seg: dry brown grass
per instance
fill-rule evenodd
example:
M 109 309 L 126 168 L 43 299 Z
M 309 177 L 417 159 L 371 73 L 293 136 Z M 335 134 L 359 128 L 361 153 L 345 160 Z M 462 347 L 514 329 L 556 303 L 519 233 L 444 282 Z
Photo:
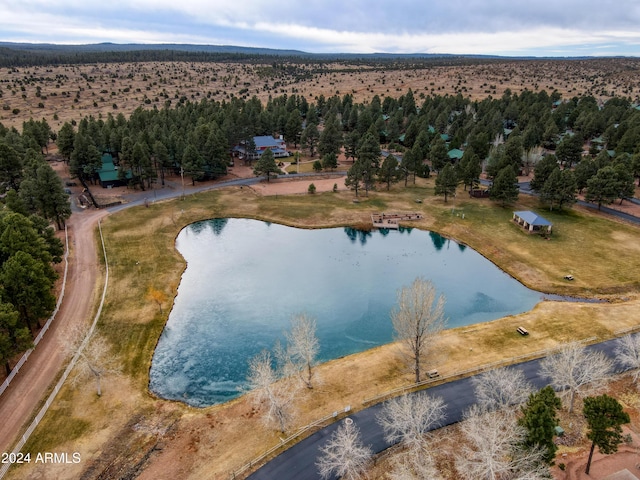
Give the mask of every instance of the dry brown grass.
M 252 217 L 302 227 L 319 227 L 367 223 L 371 210 L 422 211 L 425 217 L 420 227 L 435 229 L 464 241 L 516 276 L 523 273 L 537 288 L 554 291 L 559 271 L 557 255 L 569 259 L 580 271 L 575 284 L 564 287 L 564 293 L 586 292 L 579 279 L 590 268 L 605 272 L 596 287 L 603 291 L 614 290 L 619 274 L 629 268 L 637 272 L 639 259 L 624 256 L 626 241 L 633 243 L 637 228 L 580 213 L 554 219 L 561 231 L 583 229 L 589 241 L 595 234 L 606 239 L 616 236 L 617 243 L 610 243 L 611 256 L 590 255 L 591 266 L 578 265 L 588 250 L 568 249 L 569 237 L 561 233 L 550 242 L 525 235 L 508 222 L 510 213 L 484 202 L 457 201 L 447 204 L 432 195 L 432 179 L 409 189 L 374 193 L 355 205 L 350 193 L 261 197 L 248 189 L 237 188 L 195 195 L 186 198 L 133 209 L 106 219 L 103 226 L 110 259 L 111 283 L 99 331 L 111 340 L 123 365 L 124 377 L 106 380 L 101 400 L 92 395 L 92 384 L 81 390 L 66 389 L 27 447 L 31 450 L 81 451 L 83 461 L 80 467 L 91 479 L 104 472 L 104 478 L 119 478 L 127 474 L 140 474 L 140 478 L 226 478 L 230 472 L 279 442 L 278 434 L 261 426 L 258 410 L 246 396 L 225 404 L 198 410 L 179 403 L 156 399 L 147 393 L 148 368 L 155 343 L 167 319 L 145 295 L 150 285 L 163 291 L 172 299 L 185 263 L 174 250 L 174 240 L 181 227 L 196 220 L 221 216 Z M 554 348 L 562 341 L 590 337 L 609 338 L 619 330 L 640 325 L 640 298 L 632 281 L 622 287 L 629 301 L 601 304 L 543 302 L 528 313 L 444 332 L 430 364 L 446 375 L 528 353 Z M 395 345 L 388 345 L 320 365 L 317 372 L 324 382 L 315 389 L 301 393 L 298 425 L 303 425 L 347 406 L 360 409 L 364 400 L 411 381 L 400 365 Z M 13 471 L 12 478 L 35 478 L 52 471 L 61 478 L 77 478 L 77 470 L 66 469 L 52 470 L 33 465 Z M 554 246 L 533 264 L 529 264 L 529 251 L 542 247 Z M 530 336 L 522 337 L 515 330 L 520 324 L 529 330 Z M 450 211 L 452 207 L 467 212 L 465 220 Z M 421 205 L 414 202 L 416 197 L 424 200 Z
M 181 62 L 127 63 L 30 67 L 0 70 L 0 85 L 2 89 L 0 120 L 4 125 L 20 127 L 24 120 L 45 118 L 56 132 L 65 121 L 78 120 L 89 115 L 106 117 L 108 113 L 128 115 L 137 108 L 161 108 L 168 99 L 175 105 L 182 96 L 191 101 L 198 101 L 206 97 L 216 100 L 255 95 L 264 102 L 271 96 L 294 93 L 305 96 L 311 103 L 318 95 L 352 94 L 356 102 L 368 102 L 374 95 L 398 97 L 411 88 L 419 105 L 421 95 L 462 95 L 477 99 L 501 97 L 508 88 L 514 93 L 545 90 L 549 93 L 557 89 L 565 98 L 587 94 L 606 101 L 613 95 L 635 97 L 640 89 L 639 59 L 592 59 L 576 61 L 554 60 L 505 61 L 453 66 L 429 66 L 417 69 L 393 70 L 364 65 L 329 64 L 324 72 L 305 78 L 269 76 L 271 66 L 227 63 L 193 63 Z M 11 113 L 15 109 L 21 110 L 18 114 Z M 247 94 L 239 93 L 244 89 L 248 89 Z

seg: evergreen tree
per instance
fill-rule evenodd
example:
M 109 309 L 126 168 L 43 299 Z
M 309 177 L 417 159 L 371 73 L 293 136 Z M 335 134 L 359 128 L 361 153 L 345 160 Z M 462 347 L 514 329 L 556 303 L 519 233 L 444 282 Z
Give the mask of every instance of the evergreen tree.
M 576 184 L 575 177 L 572 171 L 568 170 L 561 171 L 557 166 L 544 184 L 540 192 L 540 197 L 541 201 L 548 204 L 551 211 L 555 205 L 561 209 L 564 204 L 568 204 L 575 203 L 576 199 L 575 193 L 576 191 Z
M 379 166 L 379 159 L 381 154 L 381 150 L 378 141 L 371 133 L 367 133 L 363 138 L 357 152 L 358 159 L 357 161 L 361 163 L 362 180 L 366 195 L 368 195 L 368 191 L 373 188 L 375 179 Z
M 298 110 L 293 110 L 289 115 L 286 125 L 285 124 L 284 134 L 287 141 L 294 144 L 294 148 L 296 148 L 301 136 L 302 130 L 302 119 Z
M 630 169 L 630 164 L 623 162 L 615 164 L 614 168 L 616 175 L 618 186 L 618 191 L 617 198 L 620 198 L 620 205 L 625 198 L 633 198 L 635 193 L 634 179 Z
M 586 474 L 589 474 L 592 459 L 595 447 L 598 446 L 600 452 L 604 454 L 616 453 L 619 444 L 623 441 L 621 424 L 622 425 L 630 422 L 630 418 L 618 401 L 610 396 L 605 394 L 595 397 L 588 397 L 584 399 L 583 414 L 587 422 L 588 427 L 587 438 L 592 441 L 590 452 L 586 468 Z
M 447 202 L 448 195 L 455 195 L 458 181 L 455 169 L 450 163 L 447 163 L 443 169 L 439 173 L 435 181 L 435 195 L 444 195 L 444 201 Z
M 436 136 L 431 144 L 429 156 L 431 163 L 433 169 L 438 172 L 442 169 L 449 160 L 447 149 L 444 141 L 439 135 Z
M 4 287 L 2 291 L 2 301 L 11 303 L 19 313 L 21 324 L 34 332 L 36 326 L 40 328 L 40 320 L 47 317 L 53 310 L 56 300 L 52 292 L 53 280 L 46 272 L 51 269 L 49 265 L 40 262 L 24 251 L 18 251 L 2 264 L 0 271 L 0 284 Z
M 603 204 L 610 204 L 617 198 L 620 190 L 618 176 L 615 170 L 611 165 L 598 170 L 595 176 L 587 181 L 587 188 L 585 196 L 586 201 L 591 202 L 596 202 L 599 210 Z
M 3 190 L 10 188 L 16 190 L 18 190 L 23 167 L 20 155 L 16 150 L 2 141 L 0 141 L 0 181 L 3 185 Z
M 566 136 L 558 145 L 556 151 L 556 156 L 564 168 L 571 168 L 573 164 L 577 164 L 581 160 L 582 154 L 583 140 L 581 136 L 577 134 L 572 136 Z
M 269 183 L 270 177 L 273 174 L 279 174 L 283 173 L 277 165 L 274 158 L 273 153 L 270 149 L 264 150 L 264 152 L 255 164 L 254 167 L 253 172 L 255 176 L 265 175 Z
M 59 130 L 56 143 L 59 151 L 65 160 L 69 160 L 74 148 L 75 134 L 73 127 L 69 122 L 65 122 Z
M 390 185 L 398 181 L 399 179 L 400 172 L 398 169 L 398 162 L 395 156 L 389 154 L 384 160 L 381 166 L 379 173 L 379 177 L 380 181 L 387 184 L 387 190 L 390 191 Z
M 333 171 L 338 165 L 338 160 L 336 155 L 332 153 L 328 153 L 322 156 L 322 168 Z
M 101 155 L 99 151 L 89 138 L 83 134 L 77 133 L 75 137 L 73 151 L 70 157 L 70 173 L 74 176 L 84 179 L 93 179 L 95 175 L 102 167 Z
M 11 358 L 17 354 L 30 348 L 32 344 L 30 330 L 26 327 L 21 327 L 18 321 L 20 316 L 11 303 L 0 303 L 0 363 L 4 364 L 7 376 L 11 371 L 9 362 Z
M 345 155 L 347 159 L 351 158 L 354 162 L 356 155 L 358 146 L 360 142 L 360 134 L 356 131 L 352 131 L 345 136 L 345 145 L 344 143 L 345 151 Z
M 558 169 L 558 163 L 555 155 L 545 155 L 536 165 L 534 169 L 534 176 L 530 183 L 530 188 L 537 192 L 540 192 L 549 177 L 554 170 Z
M 585 157 L 577 164 L 574 170 L 574 173 L 576 181 L 576 186 L 578 193 L 582 193 L 583 190 L 587 187 L 587 183 L 589 179 L 596 175 L 598 168 L 595 162 L 587 157 Z
M 308 123 L 302 134 L 301 139 L 301 147 L 309 149 L 309 154 L 312 158 L 315 154 L 315 150 L 318 144 L 319 136 L 320 136 L 318 131 L 317 124 L 313 123 Z
M 191 177 L 192 181 L 192 185 L 195 185 L 195 181 L 202 178 L 203 172 L 203 167 L 204 163 L 195 146 L 190 143 L 187 146 L 182 157 L 181 168 L 182 166 L 183 173 Z
M 482 172 L 482 167 L 480 163 L 480 158 L 474 153 L 471 147 L 466 150 L 458 166 L 459 173 L 458 176 L 464 185 L 466 191 L 467 185 L 471 190 L 479 181 L 479 179 Z
M 27 177 L 22 181 L 19 194 L 20 197 L 29 211 L 57 224 L 58 229 L 63 229 L 66 221 L 71 215 L 71 211 L 68 194 L 65 193 L 59 177 L 53 170 L 49 164 L 42 161 L 35 172 L 29 172 Z
M 358 197 L 358 192 L 362 185 L 363 179 L 364 171 L 361 160 L 355 160 L 353 164 L 349 169 L 345 180 L 345 185 L 355 191 L 356 197 Z
M 336 117 L 332 117 L 325 123 L 325 127 L 322 132 L 319 138 L 318 149 L 319 154 L 324 157 L 325 155 L 330 154 L 337 156 L 339 154 L 342 143 L 342 133 Z
M 555 427 L 558 422 L 556 411 L 562 407 L 560 398 L 558 398 L 552 387 L 547 386 L 536 393 L 531 394 L 525 406 L 522 407 L 523 416 L 517 422 L 528 431 L 524 441 L 524 446 L 531 448 L 540 447 L 546 449 L 545 459 L 550 465 L 553 461 L 557 447 L 553 441 L 555 434 Z
M 519 193 L 519 189 L 517 183 L 517 178 L 512 166 L 510 165 L 500 170 L 491 187 L 490 198 L 501 203 L 503 207 L 507 204 L 515 202 L 517 200 Z

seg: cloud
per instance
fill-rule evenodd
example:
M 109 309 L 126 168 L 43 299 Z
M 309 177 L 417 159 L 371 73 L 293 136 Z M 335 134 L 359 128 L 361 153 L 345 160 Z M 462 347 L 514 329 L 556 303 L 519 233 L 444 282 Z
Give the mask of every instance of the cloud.
M 598 1 L 588 0 L 489 0 L 479 1 L 457 0 L 398 0 L 391 2 L 384 0 L 282 0 L 276 4 L 265 0 L 190 0 L 182 3 L 171 0 L 113 0 L 95 5 L 85 0 L 24 0 L 16 4 L 0 3 L 0 16 L 3 20 L 2 40 L 65 43 L 93 43 L 109 41 L 120 43 L 176 43 L 227 44 L 262 47 L 299 49 L 316 52 L 456 53 L 461 54 L 544 55 L 554 51 L 582 55 L 623 52 L 640 55 L 640 4 L 635 0 Z

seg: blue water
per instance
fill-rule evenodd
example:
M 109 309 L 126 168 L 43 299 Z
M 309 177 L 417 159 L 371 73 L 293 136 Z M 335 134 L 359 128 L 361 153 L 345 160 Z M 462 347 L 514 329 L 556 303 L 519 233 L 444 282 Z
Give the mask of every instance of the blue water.
M 216 219 L 190 225 L 180 232 L 175 244 L 187 263 L 169 319 L 155 351 L 150 372 L 150 389 L 161 397 L 180 400 L 194 406 L 205 406 L 226 401 L 239 395 L 246 377 L 248 360 L 263 349 L 270 349 L 288 327 L 293 314 L 305 312 L 317 318 L 317 334 L 321 345 L 320 360 L 324 361 L 368 349 L 392 341 L 392 327 L 389 314 L 396 301 L 396 291 L 420 276 L 431 281 L 447 299 L 446 310 L 450 327 L 479 323 L 530 310 L 541 298 L 540 293 L 528 289 L 473 250 L 432 232 L 416 230 L 363 232 L 347 228 L 304 230 L 248 219 Z

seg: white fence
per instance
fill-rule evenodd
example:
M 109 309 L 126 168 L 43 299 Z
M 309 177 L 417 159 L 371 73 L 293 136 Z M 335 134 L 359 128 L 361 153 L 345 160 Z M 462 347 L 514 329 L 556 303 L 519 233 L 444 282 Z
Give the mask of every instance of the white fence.
M 31 435 L 47 412 L 49 407 L 62 387 L 67 378 L 90 339 L 101 313 L 106 295 L 109 276 L 109 270 L 105 246 L 101 228 L 101 223 L 99 220 L 98 225 L 105 263 L 105 278 L 103 291 L 100 303 L 92 324 L 85 338 L 70 362 L 67 366 L 58 382 L 35 418 L 17 443 L 12 451 L 13 455 L 19 453 L 26 443 Z M 12 465 L 8 463 L 0 466 L 0 480 L 4 477 Z M 65 269 L 65 277 L 66 275 L 66 267 Z
M 4 392 L 27 360 L 32 352 L 41 340 L 55 318 L 64 297 L 68 270 L 68 257 L 69 253 L 68 240 L 68 233 L 66 225 L 65 228 L 65 250 L 64 259 L 65 265 L 61 290 L 55 309 L 35 339 L 33 348 L 26 351 L 14 367 L 0 387 L 0 397 Z

